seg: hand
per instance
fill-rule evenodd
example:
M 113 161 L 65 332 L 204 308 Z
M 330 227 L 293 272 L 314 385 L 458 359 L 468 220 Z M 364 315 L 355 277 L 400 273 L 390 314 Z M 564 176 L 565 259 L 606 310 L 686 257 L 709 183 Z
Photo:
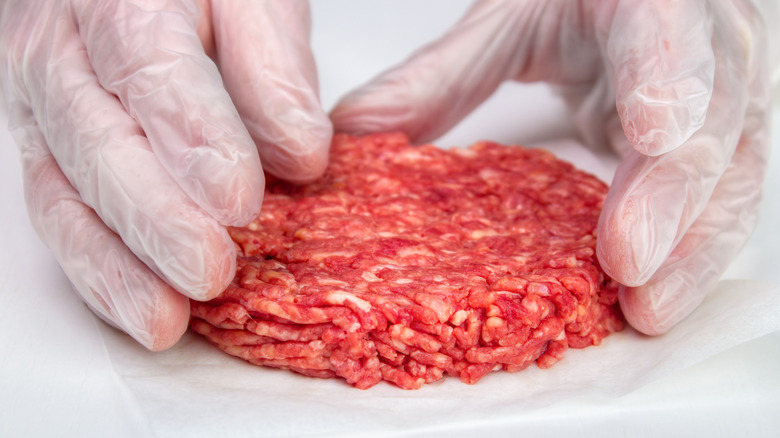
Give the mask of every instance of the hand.
M 558 88 L 572 108 L 584 142 L 594 147 L 610 146 L 622 158 L 604 206 L 598 229 L 598 258 L 607 273 L 624 285 L 620 292 L 621 305 L 628 322 L 643 333 L 659 334 L 668 330 L 697 307 L 747 239 L 756 221 L 767 159 L 769 91 L 766 39 L 761 17 L 749 1 L 644 2 L 639 0 L 577 1 L 478 1 L 450 31 L 400 64 L 344 97 L 330 113 L 336 130 L 356 133 L 401 130 L 417 141 L 430 141 L 448 130 L 493 93 L 503 81 L 546 81 Z
M 319 103 L 315 65 L 309 46 L 310 19 L 308 4 L 300 1 L 216 2 L 175 1 L 51 0 L 7 0 L 0 7 L 0 73 L 13 136 L 20 147 L 26 201 L 33 226 L 53 253 L 80 296 L 101 317 L 130 334 L 148 349 L 159 350 L 173 345 L 188 327 L 189 311 L 188 299 L 207 300 L 222 292 L 235 273 L 235 247 L 222 225 L 245 225 L 259 213 L 264 185 L 262 168 L 290 181 L 308 181 L 324 171 L 332 128 Z

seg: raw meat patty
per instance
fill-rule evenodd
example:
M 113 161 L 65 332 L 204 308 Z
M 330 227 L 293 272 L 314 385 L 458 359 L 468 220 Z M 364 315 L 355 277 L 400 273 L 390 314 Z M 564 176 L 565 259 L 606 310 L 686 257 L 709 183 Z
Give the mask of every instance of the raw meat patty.
M 520 371 L 535 362 L 544 369 L 559 361 L 568 347 L 580 348 L 597 344 L 610 333 L 624 327 L 618 306 L 616 283 L 604 274 L 595 257 L 597 219 L 607 190 L 606 184 L 543 151 L 483 142 L 466 149 L 444 150 L 431 145 L 411 146 L 402 134 L 380 134 L 363 137 L 336 135 L 331 148 L 331 162 L 326 175 L 313 184 L 297 186 L 279 181 L 268 182 L 261 215 L 247 227 L 228 229 L 238 248 L 236 279 L 220 297 L 208 302 L 192 302 L 191 328 L 228 353 L 259 365 L 284 368 L 312 377 L 339 377 L 359 388 L 368 388 L 384 380 L 406 389 L 415 389 L 451 374 L 471 384 L 493 370 Z

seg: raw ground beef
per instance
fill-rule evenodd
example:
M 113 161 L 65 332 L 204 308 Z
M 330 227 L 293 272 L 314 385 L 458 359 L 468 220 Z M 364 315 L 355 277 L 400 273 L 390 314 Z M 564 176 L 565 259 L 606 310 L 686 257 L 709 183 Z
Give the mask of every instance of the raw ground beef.
M 402 134 L 381 134 L 357 138 L 338 134 L 332 144 L 328 173 L 315 183 L 301 187 L 274 180 L 268 183 L 261 215 L 247 227 L 229 229 L 239 251 L 235 281 L 218 298 L 208 302 L 193 302 L 191 328 L 228 353 L 259 365 L 284 368 L 315 378 L 339 377 L 359 388 L 368 388 L 384 380 L 406 389 L 415 389 L 451 374 L 471 384 L 493 370 L 519 371 L 534 363 L 545 369 L 558 361 L 569 347 L 580 348 L 597 344 L 611 332 L 622 330 L 623 322 L 617 303 L 617 284 L 603 273 L 595 257 L 597 219 L 608 187 L 604 183 L 543 151 L 483 142 L 466 149 L 443 150 L 431 145 L 411 146 Z

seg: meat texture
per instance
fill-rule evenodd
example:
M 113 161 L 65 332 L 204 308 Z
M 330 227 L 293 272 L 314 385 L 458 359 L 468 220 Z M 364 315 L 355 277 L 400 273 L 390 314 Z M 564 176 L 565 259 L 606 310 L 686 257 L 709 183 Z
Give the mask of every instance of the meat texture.
M 228 229 L 239 250 L 235 279 L 220 297 L 208 302 L 193 302 L 191 328 L 228 353 L 258 365 L 283 368 L 313 377 L 339 377 L 355 387 L 366 389 L 383 380 L 413 390 L 450 374 L 472 384 L 493 370 L 519 371 L 534 363 L 545 369 L 561 359 L 568 347 L 580 348 L 599 344 L 609 333 L 623 329 L 623 320 L 617 305 L 617 285 L 600 268 L 595 256 L 597 221 L 607 189 L 606 184 L 543 151 L 481 141 L 467 149 L 444 150 L 431 145 L 411 146 L 402 134 L 380 134 L 363 137 L 336 135 L 331 148 L 331 163 L 325 176 L 313 184 L 298 186 L 279 181 L 269 181 L 261 215 L 246 227 Z

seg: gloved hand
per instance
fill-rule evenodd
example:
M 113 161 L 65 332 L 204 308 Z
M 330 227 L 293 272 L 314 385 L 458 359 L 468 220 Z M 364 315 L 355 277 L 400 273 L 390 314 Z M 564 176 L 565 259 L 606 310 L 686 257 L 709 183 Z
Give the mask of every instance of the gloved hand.
M 10 129 L 20 149 L 27 206 L 34 228 L 52 251 L 78 293 L 95 312 L 154 351 L 172 346 L 187 328 L 189 312 L 187 299 L 208 300 L 222 291 L 235 274 L 235 247 L 222 225 L 245 225 L 259 213 L 264 185 L 262 167 L 280 177 L 295 181 L 312 180 L 324 170 L 332 127 L 319 103 L 315 65 L 309 48 L 310 18 L 307 2 L 296 1 L 213 2 L 141 0 L 6 0 L 0 7 L 0 74 L 10 119 Z
M 415 141 L 431 141 L 449 129 L 492 94 L 503 81 L 547 81 L 560 91 L 571 107 L 585 143 L 594 147 L 609 146 L 622 158 L 605 203 L 598 229 L 598 256 L 605 271 L 622 284 L 620 302 L 628 322 L 643 333 L 660 335 L 696 308 L 744 244 L 756 221 L 768 151 L 769 86 L 765 30 L 760 15 L 748 0 L 656 2 L 636 0 L 578 1 L 490 0 L 477 2 L 451 30 L 404 61 L 343 98 L 330 113 L 336 130 L 357 133 L 393 130 L 405 131 Z

